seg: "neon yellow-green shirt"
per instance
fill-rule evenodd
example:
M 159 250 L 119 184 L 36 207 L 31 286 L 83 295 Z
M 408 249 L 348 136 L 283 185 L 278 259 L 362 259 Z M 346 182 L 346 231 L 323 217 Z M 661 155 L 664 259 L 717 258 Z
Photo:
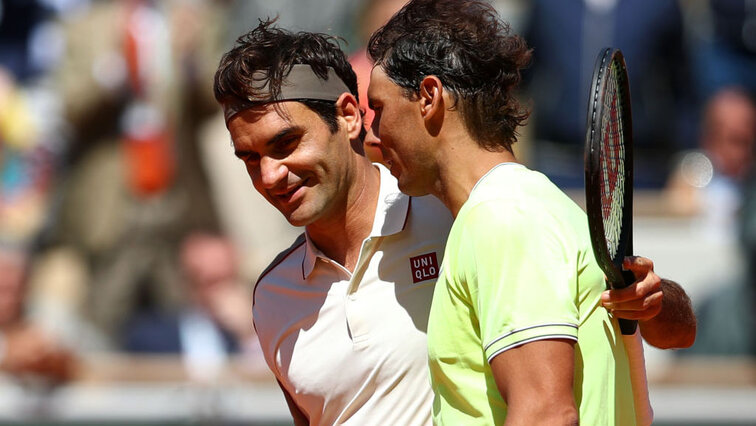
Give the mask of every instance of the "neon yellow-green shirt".
M 537 340 L 555 338 L 576 340 L 574 394 L 582 425 L 635 424 L 635 416 L 627 357 L 617 324 L 600 305 L 600 294 L 605 288 L 603 274 L 596 263 L 591 249 L 586 216 L 583 211 L 543 175 L 518 164 L 506 163 L 495 167 L 478 182 L 458 214 L 450 232 L 439 279 L 435 289 L 428 327 L 429 361 L 434 394 L 434 422 L 443 425 L 486 425 L 503 424 L 508 409 L 496 386 L 489 363 L 497 355 L 511 348 Z

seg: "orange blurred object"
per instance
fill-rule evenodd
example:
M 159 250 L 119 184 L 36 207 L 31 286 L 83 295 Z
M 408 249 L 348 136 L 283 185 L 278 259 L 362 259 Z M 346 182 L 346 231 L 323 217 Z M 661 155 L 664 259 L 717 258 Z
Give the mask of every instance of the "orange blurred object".
M 172 151 L 172 137 L 166 130 L 137 135 L 133 134 L 127 134 L 124 139 L 125 156 L 127 163 L 127 169 L 129 186 L 133 192 L 139 196 L 148 197 L 161 193 L 172 183 L 175 173 L 175 166 Z

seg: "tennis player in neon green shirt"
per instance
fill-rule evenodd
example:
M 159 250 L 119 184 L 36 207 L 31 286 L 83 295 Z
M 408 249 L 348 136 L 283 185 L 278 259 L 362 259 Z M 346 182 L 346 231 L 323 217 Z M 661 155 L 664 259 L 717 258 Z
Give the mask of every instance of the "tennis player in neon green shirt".
M 600 306 L 600 295 L 604 289 L 602 273 L 595 262 L 588 237 L 587 221 L 583 212 L 544 176 L 515 163 L 504 163 L 496 166 L 480 179 L 457 215 L 447 243 L 443 267 L 434 295 L 428 331 L 431 371 L 436 398 L 434 409 L 444 424 L 502 424 L 507 414 L 507 405 L 498 390 L 489 363 L 508 350 L 528 350 L 527 343 L 549 340 L 548 344 L 574 348 L 574 373 L 572 385 L 582 424 L 603 425 L 618 423 L 635 424 L 635 412 L 628 362 L 623 342 L 607 311 Z M 530 364 L 533 370 L 514 370 L 508 374 L 522 374 L 524 381 L 550 369 L 548 365 Z
M 631 363 L 616 322 L 600 304 L 605 283 L 591 250 L 585 214 L 543 175 L 519 164 L 512 150 L 517 128 L 528 116 L 511 93 L 520 81 L 520 71 L 530 60 L 530 51 L 520 37 L 512 36 L 491 6 L 481 1 L 439 0 L 413 0 L 370 38 L 369 53 L 375 64 L 367 97 L 376 114 L 365 144 L 378 146 L 403 192 L 412 195 L 432 194 L 441 199 L 455 217 L 435 293 L 428 328 L 429 361 L 434 394 L 434 422 L 446 425 L 502 424 L 515 425 L 600 425 L 649 423 L 646 386 L 632 388 Z M 645 374 L 642 361 L 633 367 Z

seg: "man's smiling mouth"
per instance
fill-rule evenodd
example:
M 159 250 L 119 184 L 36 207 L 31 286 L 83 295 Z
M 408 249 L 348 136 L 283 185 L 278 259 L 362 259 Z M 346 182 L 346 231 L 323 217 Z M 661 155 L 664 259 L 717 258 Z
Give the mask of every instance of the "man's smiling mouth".
M 276 198 L 285 202 L 290 200 L 299 189 L 305 186 L 306 182 L 306 180 L 304 180 L 299 183 L 293 187 L 293 188 L 286 192 L 282 193 L 280 192 L 271 194 Z

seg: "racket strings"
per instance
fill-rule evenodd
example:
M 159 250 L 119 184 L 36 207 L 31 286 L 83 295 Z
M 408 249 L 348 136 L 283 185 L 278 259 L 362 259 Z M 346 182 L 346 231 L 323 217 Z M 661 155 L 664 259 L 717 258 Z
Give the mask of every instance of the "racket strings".
M 618 67 L 616 63 L 611 63 L 606 81 L 606 90 L 604 94 L 601 122 L 601 148 L 602 152 L 600 173 L 601 181 L 601 198 L 602 216 L 609 255 L 614 259 L 618 253 L 622 224 L 622 214 L 624 199 L 625 168 L 624 167 L 625 155 L 622 117 L 620 111 L 621 94 L 618 89 Z

